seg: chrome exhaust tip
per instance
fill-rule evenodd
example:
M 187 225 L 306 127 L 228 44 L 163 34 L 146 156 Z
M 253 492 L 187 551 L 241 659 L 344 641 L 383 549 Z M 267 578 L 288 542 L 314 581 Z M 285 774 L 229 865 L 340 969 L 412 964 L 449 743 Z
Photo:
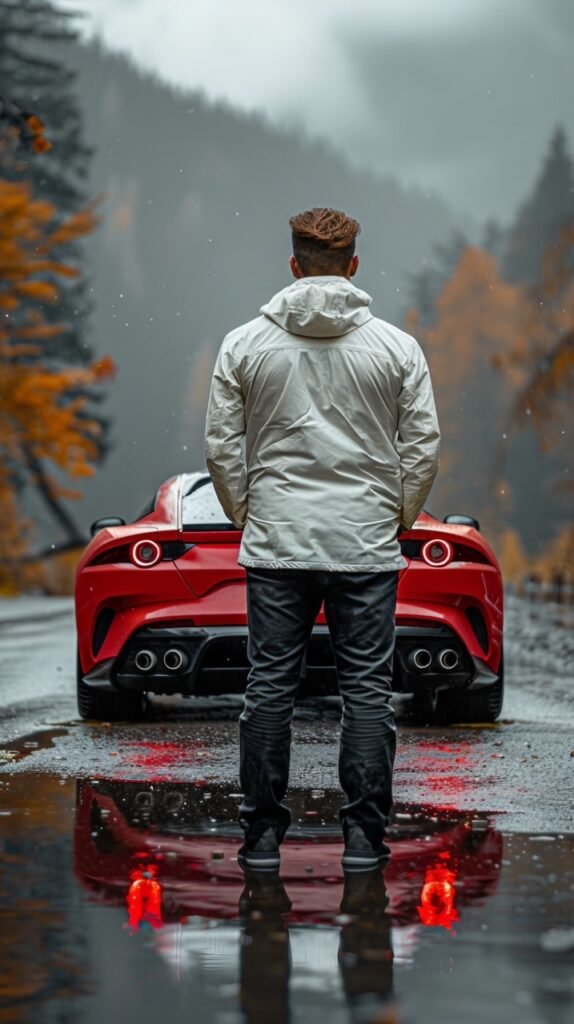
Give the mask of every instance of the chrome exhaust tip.
M 163 657 L 163 663 L 166 669 L 171 672 L 178 672 L 184 670 L 187 666 L 187 656 L 179 648 L 170 648 L 165 653 Z
M 408 658 L 408 665 L 415 668 L 418 670 L 423 670 L 428 668 L 431 664 L 432 659 L 430 651 L 425 648 L 418 648 L 410 652 Z
M 138 651 L 135 657 L 135 664 L 138 670 L 143 673 L 147 673 L 153 670 L 157 662 L 157 655 L 151 650 L 144 649 L 139 651 Z
M 438 662 L 442 670 L 451 671 L 456 667 L 459 661 L 458 653 L 454 649 L 444 648 L 439 653 L 438 658 Z
M 136 795 L 134 802 L 138 810 L 149 813 L 153 807 L 154 801 L 154 794 L 150 791 L 139 791 Z

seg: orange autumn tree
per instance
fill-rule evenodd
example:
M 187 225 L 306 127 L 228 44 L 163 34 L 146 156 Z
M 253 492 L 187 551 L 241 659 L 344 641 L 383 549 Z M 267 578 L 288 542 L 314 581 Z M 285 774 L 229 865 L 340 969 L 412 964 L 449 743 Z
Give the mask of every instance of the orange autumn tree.
M 434 387 L 443 441 L 441 445 L 441 470 L 434 491 L 438 503 L 448 511 L 470 512 L 492 524 L 508 500 L 507 489 L 502 481 L 496 497 L 497 508 L 488 495 L 488 482 L 491 472 L 492 454 L 495 450 L 506 408 L 511 398 L 511 385 L 493 366 L 493 360 L 514 343 L 520 317 L 520 290 L 502 281 L 494 258 L 478 246 L 465 245 L 462 249 L 450 277 L 443 285 L 434 303 L 434 316 L 430 322 L 423 323 L 416 309 L 407 314 L 406 326 L 421 342 L 428 360 Z M 466 507 L 460 508 L 462 494 Z
M 522 289 L 520 326 L 510 347 L 493 360 L 493 365 L 507 375 L 513 384 L 514 396 L 507 419 L 503 442 L 499 447 L 495 473 L 501 476 L 511 442 L 518 432 L 528 426 L 532 426 L 542 449 L 548 451 L 564 446 L 568 431 L 563 428 L 572 413 L 572 391 L 574 383 L 574 221 L 564 226 L 553 243 L 547 247 L 543 257 L 540 279 L 536 284 Z
M 61 480 L 81 478 L 93 474 L 101 426 L 87 411 L 92 390 L 113 374 L 115 366 L 109 356 L 82 368 L 60 368 L 47 361 L 42 342 L 60 335 L 64 326 L 45 317 L 46 306 L 59 303 L 59 281 L 77 276 L 77 270 L 59 257 L 60 248 L 92 232 L 98 220 L 91 205 L 62 221 L 52 203 L 34 199 L 28 184 L 0 181 L 0 581 L 16 578 L 19 559 L 25 547 L 28 533 L 18 502 L 26 486 L 35 487 L 63 527 L 70 527 L 60 499 L 80 497 L 79 492 L 68 488 Z
M 441 449 L 441 470 L 434 494 L 445 511 L 470 511 L 482 519 L 498 550 L 506 576 L 519 575 L 519 559 L 509 543 L 510 530 L 518 542 L 515 524 L 517 511 L 505 473 L 510 444 L 522 430 L 531 426 L 542 450 L 559 454 L 567 461 L 572 409 L 572 385 L 574 381 L 574 226 L 566 225 L 544 255 L 540 280 L 534 286 L 505 282 L 493 257 L 480 247 L 464 245 L 451 272 L 434 299 L 433 315 L 423 320 L 415 309 L 407 315 L 407 328 L 421 340 L 431 368 L 443 438 Z M 540 557 L 549 573 L 572 542 L 572 530 L 565 529 Z M 571 488 L 570 477 L 562 474 L 557 489 Z
M 564 226 L 544 253 L 539 281 L 523 290 L 521 327 L 512 346 L 494 364 L 514 382 L 514 396 L 507 417 L 493 472 L 493 490 L 504 473 L 512 440 L 524 429 L 531 426 L 537 437 L 540 450 L 555 455 L 561 468 L 549 481 L 550 490 L 570 494 L 574 488 L 571 472 L 571 439 L 574 423 L 572 396 L 574 383 L 574 220 Z M 534 559 L 530 569 L 546 581 L 558 575 L 574 580 L 574 527 L 567 520 Z

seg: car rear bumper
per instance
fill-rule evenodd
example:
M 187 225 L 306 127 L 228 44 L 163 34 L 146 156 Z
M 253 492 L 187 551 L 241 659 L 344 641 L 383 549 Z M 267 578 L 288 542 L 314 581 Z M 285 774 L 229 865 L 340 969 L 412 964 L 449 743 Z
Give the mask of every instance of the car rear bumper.
M 101 660 L 93 670 L 83 676 L 85 684 L 96 689 L 127 689 L 159 694 L 210 695 L 244 692 L 249 666 L 247 654 L 248 632 L 245 626 L 174 627 L 150 626 L 133 633 L 118 658 Z M 481 658 L 470 655 L 456 633 L 445 625 L 411 626 L 397 624 L 392 689 L 397 693 L 421 695 L 452 688 L 477 688 L 494 684 L 498 678 Z M 328 627 L 318 625 L 313 630 L 301 679 L 300 696 L 337 694 L 337 681 Z M 168 670 L 163 663 L 165 652 L 175 649 L 183 654 L 183 665 L 178 671 Z M 418 648 L 429 652 L 430 662 L 427 668 L 417 669 L 412 663 L 412 652 Z M 438 656 L 446 649 L 456 652 L 457 662 L 453 668 L 445 669 L 438 664 Z M 136 655 L 143 651 L 151 652 L 154 666 L 143 672 L 136 664 Z

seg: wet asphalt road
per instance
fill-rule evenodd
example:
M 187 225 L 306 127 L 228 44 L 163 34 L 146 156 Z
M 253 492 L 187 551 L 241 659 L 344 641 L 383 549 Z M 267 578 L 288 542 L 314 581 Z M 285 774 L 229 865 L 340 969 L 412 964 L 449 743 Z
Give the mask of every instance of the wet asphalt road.
M 337 701 L 299 710 L 295 724 L 290 798 L 295 824 L 283 850 L 281 880 L 244 877 L 237 864 L 237 717 L 241 701 L 155 702 L 148 720 L 135 726 L 80 723 L 77 718 L 73 684 L 74 630 L 69 600 L 29 599 L 0 603 L 0 1021 L 147 1021 L 253 1022 L 298 1021 L 507 1022 L 562 1024 L 574 1020 L 574 734 L 572 609 L 550 604 L 532 605 L 509 596 L 505 632 L 507 694 L 500 722 L 493 726 L 412 728 L 400 720 L 395 780 L 396 817 L 390 837 L 393 856 L 384 873 L 345 881 L 341 871 L 336 767 Z

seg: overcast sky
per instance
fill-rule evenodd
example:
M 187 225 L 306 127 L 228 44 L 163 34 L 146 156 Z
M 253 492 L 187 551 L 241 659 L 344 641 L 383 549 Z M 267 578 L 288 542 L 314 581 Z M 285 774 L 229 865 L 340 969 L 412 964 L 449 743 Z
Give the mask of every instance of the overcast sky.
M 552 130 L 558 122 L 564 124 L 574 147 L 574 0 L 352 0 L 237 0 L 56 0 L 62 6 L 86 12 L 83 32 L 100 36 L 108 47 L 129 53 L 141 67 L 152 69 L 171 83 L 203 90 L 209 98 L 224 99 L 238 108 L 263 111 L 274 121 L 329 138 L 357 162 L 442 194 L 462 210 L 484 219 L 494 213 L 506 219 L 531 187 Z

